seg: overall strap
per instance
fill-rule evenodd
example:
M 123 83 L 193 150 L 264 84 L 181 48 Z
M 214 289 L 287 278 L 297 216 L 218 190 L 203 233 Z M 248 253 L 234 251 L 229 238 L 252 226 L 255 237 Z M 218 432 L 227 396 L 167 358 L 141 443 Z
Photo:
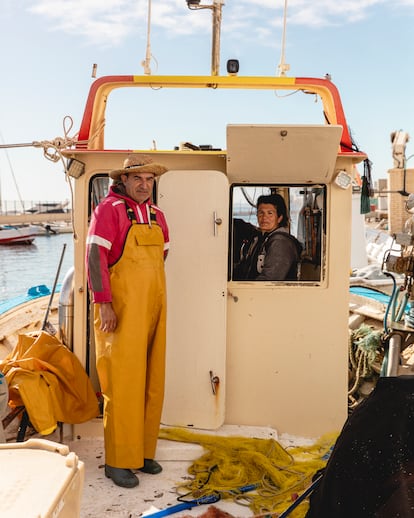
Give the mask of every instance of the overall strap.
M 157 221 L 156 216 L 156 212 L 152 207 L 150 204 L 149 216 L 150 214 L 150 221 L 156 223 Z
M 132 222 L 130 223 L 137 223 L 137 221 L 135 215 L 134 210 L 125 203 L 126 210 L 128 219 Z

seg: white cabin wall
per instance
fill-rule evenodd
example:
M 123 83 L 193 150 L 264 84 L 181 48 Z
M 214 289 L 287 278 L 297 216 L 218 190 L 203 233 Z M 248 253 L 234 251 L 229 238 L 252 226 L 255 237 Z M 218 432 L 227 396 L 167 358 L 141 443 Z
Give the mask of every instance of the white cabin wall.
M 351 240 L 351 192 L 330 184 L 327 191 L 327 277 L 322 286 L 270 286 L 265 283 L 252 284 L 228 282 L 225 417 L 225 423 L 271 426 L 280 431 L 313 437 L 342 427 L 347 415 L 348 329 L 348 298 Z M 104 155 L 85 152 L 75 157 L 81 160 L 87 158 L 88 166 L 84 176 L 76 180 L 76 193 L 74 209 L 77 238 L 75 245 L 75 266 L 74 351 L 85 366 L 87 353 L 87 287 L 84 261 L 88 206 L 88 184 L 91 176 L 119 167 L 127 153 L 113 152 Z M 225 169 L 225 155 L 213 154 L 206 157 L 190 152 L 177 154 L 160 152 L 156 158 L 171 169 L 190 169 L 195 166 L 221 170 Z M 75 426 L 75 433 L 90 435 L 87 424 Z M 96 431 L 100 435 L 102 423 L 98 421 Z

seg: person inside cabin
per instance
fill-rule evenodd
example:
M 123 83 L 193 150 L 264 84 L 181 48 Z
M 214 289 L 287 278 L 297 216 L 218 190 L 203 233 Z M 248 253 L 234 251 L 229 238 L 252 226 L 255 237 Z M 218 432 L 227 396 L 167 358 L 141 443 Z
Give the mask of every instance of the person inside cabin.
M 133 470 L 156 474 L 162 471 L 161 465 L 154 459 L 164 396 L 166 334 L 166 297 L 164 263 L 169 247 L 169 230 L 163 212 L 150 201 L 156 176 L 165 172 L 168 168 L 156 163 L 147 155 L 132 154 L 127 157 L 122 168 L 110 172 L 113 183 L 108 194 L 94 210 L 88 231 L 86 259 L 89 285 L 94 305 L 94 322 L 97 371 L 104 400 L 103 416 L 105 451 L 105 475 L 119 486 L 129 488 L 137 486 L 140 482 Z
M 289 221 L 286 204 L 283 197 L 279 194 L 261 195 L 257 202 L 257 215 L 258 227 L 251 238 L 244 241 L 240 250 L 238 265 L 235 266 L 233 280 L 275 281 L 292 280 L 298 280 L 298 265 L 300 260 L 302 247 L 297 239 L 289 233 Z

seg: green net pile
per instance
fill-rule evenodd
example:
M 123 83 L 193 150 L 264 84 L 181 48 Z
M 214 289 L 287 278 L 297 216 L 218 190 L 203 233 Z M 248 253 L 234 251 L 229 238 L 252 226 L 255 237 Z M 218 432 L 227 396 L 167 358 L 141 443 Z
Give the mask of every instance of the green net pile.
M 194 461 L 188 469 L 191 479 L 177 487 L 177 491 L 183 500 L 197 499 L 217 492 L 221 498 L 230 498 L 242 505 L 248 506 L 255 515 L 271 515 L 276 517 L 290 506 L 297 495 L 301 494 L 311 483 L 316 472 L 325 466 L 331 449 L 338 434 L 325 435 L 311 446 L 285 448 L 272 438 L 266 439 L 213 435 L 196 433 L 183 429 L 165 428 L 160 431 L 160 438 L 177 441 L 196 443 L 202 446 L 206 452 L 198 459 Z M 304 500 L 291 514 L 291 518 L 302 518 L 305 514 L 309 504 Z M 254 485 L 254 489 L 244 492 L 243 488 Z

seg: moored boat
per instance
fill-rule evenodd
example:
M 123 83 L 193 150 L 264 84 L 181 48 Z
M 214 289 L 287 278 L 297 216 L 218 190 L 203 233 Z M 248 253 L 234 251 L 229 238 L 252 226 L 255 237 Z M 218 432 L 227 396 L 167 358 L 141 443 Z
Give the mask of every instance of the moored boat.
M 100 389 L 94 363 L 94 337 L 85 267 L 85 247 L 87 227 L 92 211 L 109 190 L 109 172 L 119 167 L 131 152 L 145 153 L 169 169 L 158 178 L 153 198 L 166 213 L 173 243 L 166 265 L 169 310 L 167 327 L 168 343 L 166 396 L 162 421 L 164 426 L 219 431 L 231 425 L 240 430 L 259 428 L 310 439 L 341 428 L 347 417 L 348 325 L 348 294 L 351 257 L 352 181 L 356 165 L 367 157 L 353 145 L 338 89 L 328 78 L 240 76 L 236 60 L 229 60 L 226 76 L 220 76 L 215 66 L 208 76 L 115 75 L 98 78 L 90 88 L 77 141 L 60 150 L 68 177 L 74 185 L 74 269 L 64 283 L 66 287 L 59 303 L 60 337 L 82 363 L 98 394 Z M 245 239 L 238 221 L 250 222 L 259 195 L 271 193 L 282 195 L 291 212 L 290 232 L 304 245 L 297 279 L 278 281 L 238 280 L 234 274 L 239 243 Z M 142 102 L 154 105 L 153 118 L 164 113 L 159 104 L 169 92 L 183 91 L 181 110 L 194 119 L 193 96 L 200 93 L 198 107 L 206 106 L 211 117 L 200 119 L 212 145 L 192 144 L 183 138 L 191 130 L 181 126 L 171 138 L 176 144 L 162 149 L 145 143 L 153 141 L 149 121 L 142 121 L 141 140 L 132 147 L 125 144 L 108 147 L 111 123 L 106 111 L 113 94 L 128 91 L 129 115 L 138 124 Z M 274 92 L 303 94 L 304 107 L 315 99 L 322 101 L 318 124 L 280 122 Z M 102 419 L 66 427 L 66 438 L 73 441 L 102 436 Z M 255 104 L 257 98 L 267 107 L 265 119 L 255 109 L 234 122 L 236 114 Z M 248 198 L 251 210 L 239 212 L 239 202 Z M 224 120 L 223 99 L 234 108 Z M 170 119 L 173 104 L 166 104 L 165 112 Z M 129 93 L 137 95 L 138 101 L 131 102 Z M 164 127 L 161 118 L 154 127 Z M 217 135 L 222 135 L 222 142 L 216 144 Z
M 0 226 L 0 245 L 28 245 L 32 244 L 35 238 L 36 233 L 35 229 L 29 226 Z
M 63 151 L 68 160 L 68 173 L 75 183 L 74 225 L 79 237 L 75 247 L 74 300 L 74 351 L 85 361 L 94 345 L 90 340 L 84 266 L 86 225 L 90 212 L 109 187 L 108 173 L 124 160 L 131 150 L 105 149 L 104 124 L 106 103 L 112 91 L 124 88 L 153 96 L 156 105 L 160 94 L 178 88 L 217 96 L 230 91 L 254 94 L 292 90 L 321 97 L 324 111 L 330 124 L 296 125 L 275 123 L 227 124 L 219 130 L 227 134 L 225 148 L 138 149 L 170 169 L 158 181 L 155 200 L 167 214 L 172 231 L 172 247 L 166 264 L 169 300 L 167 383 L 163 420 L 166 424 L 215 429 L 227 422 L 254 425 L 268 424 L 287 432 L 315 436 L 341 426 L 348 413 L 344 397 L 347 385 L 348 299 L 351 222 L 351 181 L 355 164 L 365 159 L 365 154 L 354 150 L 338 90 L 330 80 L 322 78 L 248 77 L 230 74 L 226 76 L 109 76 L 97 79 L 93 84 L 87 101 L 77 146 Z M 256 202 L 258 193 L 274 191 L 283 195 L 291 211 L 298 206 L 297 215 L 306 214 L 303 242 L 308 254 L 302 259 L 300 280 L 287 282 L 247 282 L 234 279 L 234 253 L 238 240 L 235 203 L 245 194 Z M 212 390 L 212 378 L 219 380 L 220 390 Z M 298 220 L 290 231 L 298 237 Z M 191 217 L 182 218 L 182 206 Z M 86 366 L 94 377 L 93 363 Z M 332 365 L 328 378 L 325 364 Z M 269 416 L 269 406 L 275 409 L 273 417 Z
M 28 213 L 37 214 L 52 213 L 50 214 L 58 213 L 62 213 L 67 212 L 67 208 L 69 204 L 69 200 L 66 200 L 62 202 L 39 202 L 34 205 L 25 211 Z
M 68 344 L 82 362 L 96 385 L 97 381 L 93 360 L 94 343 L 89 316 L 89 299 L 84 264 L 87 224 L 92 211 L 108 190 L 110 170 L 117 168 L 132 151 L 146 153 L 169 169 L 158 178 L 153 200 L 166 212 L 172 232 L 172 248 L 166 263 L 169 300 L 167 386 L 163 420 L 164 424 L 216 429 L 226 423 L 273 426 L 279 430 L 304 436 L 317 436 L 330 429 L 340 427 L 348 413 L 344 394 L 346 388 L 348 325 L 348 298 L 352 197 L 351 185 L 356 165 L 367 157 L 353 145 L 338 89 L 329 78 L 273 76 L 240 76 L 236 60 L 229 60 L 227 75 L 220 75 L 214 70 L 210 76 L 146 75 L 105 76 L 95 80 L 89 92 L 77 141 L 61 151 L 67 176 L 74 185 L 74 269 L 72 283 L 73 340 Z M 234 257 L 239 239 L 236 217 L 240 198 L 247 196 L 254 205 L 260 193 L 278 192 L 284 197 L 291 213 L 297 216 L 290 228 L 291 233 L 302 240 L 306 253 L 302 256 L 300 278 L 290 281 L 241 282 L 234 278 Z M 137 101 L 125 115 L 140 109 L 141 96 L 155 105 L 154 114 L 164 114 L 159 105 L 163 98 L 178 88 L 184 96 L 200 94 L 202 106 L 211 114 L 210 145 L 178 145 L 163 149 L 145 148 L 147 120 L 140 148 L 110 148 L 107 143 L 111 122 L 106 113 L 113 92 L 137 95 Z M 279 105 L 274 93 L 292 91 L 304 95 L 300 100 L 313 111 L 315 98 L 321 99 L 318 123 L 296 124 L 278 122 Z M 232 105 L 228 114 L 223 111 L 223 96 L 226 103 L 235 103 L 237 110 L 249 109 L 248 114 L 238 118 L 249 122 L 232 123 L 235 112 Z M 258 102 L 268 105 L 265 116 L 250 108 Z M 325 363 L 331 364 L 333 370 L 326 379 Z M 192 116 L 191 104 L 179 108 Z M 172 142 L 185 141 L 178 135 L 172 135 Z M 192 217 L 182 218 L 182 207 Z M 214 142 L 222 134 L 223 145 Z M 275 409 L 273 416 L 269 417 L 269 406 Z M 291 351 L 295 353 L 295 362 L 291 363 Z

